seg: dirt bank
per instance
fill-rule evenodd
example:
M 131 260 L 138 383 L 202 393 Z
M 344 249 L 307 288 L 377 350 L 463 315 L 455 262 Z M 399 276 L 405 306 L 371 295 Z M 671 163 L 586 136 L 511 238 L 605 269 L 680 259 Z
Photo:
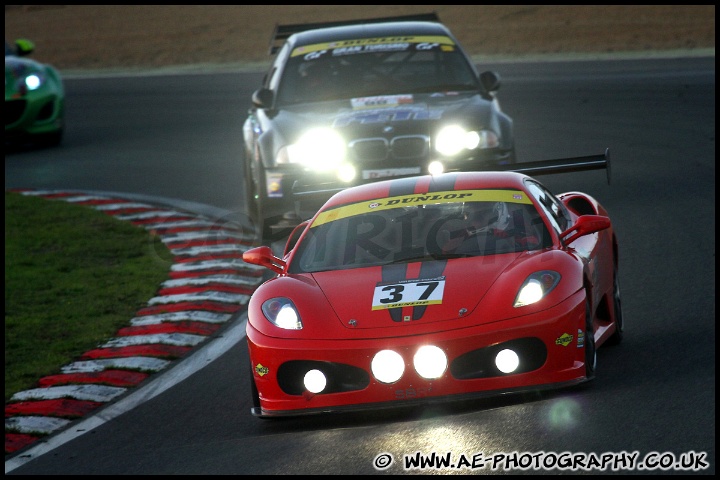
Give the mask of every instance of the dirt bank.
M 236 6 L 150 5 L 111 6 L 95 5 L 29 5 L 5 7 L 5 39 L 28 38 L 36 43 L 36 59 L 54 64 L 61 69 L 143 68 L 195 64 L 225 64 L 256 63 L 264 66 L 269 60 L 267 53 L 270 36 L 276 23 L 306 23 L 337 19 L 364 18 L 435 11 L 473 56 L 528 56 L 544 54 L 603 53 L 638 51 L 715 49 L 715 5 L 683 6 L 535 6 L 531 5 L 485 6 L 430 5 L 410 6 L 398 5 L 330 6 L 240 5 Z

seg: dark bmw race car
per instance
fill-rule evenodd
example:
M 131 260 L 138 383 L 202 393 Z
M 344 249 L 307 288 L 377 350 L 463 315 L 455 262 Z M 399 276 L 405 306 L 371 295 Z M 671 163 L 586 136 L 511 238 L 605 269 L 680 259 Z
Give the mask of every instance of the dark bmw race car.
M 276 275 L 258 287 L 249 301 L 247 330 L 254 403 L 252 414 L 262 417 L 285 416 L 335 411 L 367 409 L 575 385 L 595 377 L 597 347 L 622 340 L 623 323 L 618 276 L 618 241 L 607 211 L 590 195 L 575 191 L 555 196 L 525 171 L 538 174 L 609 167 L 606 155 L 519 164 L 515 171 L 459 172 L 388 180 L 352 187 L 335 194 L 310 220 L 300 224 L 290 236 L 283 255 L 277 257 L 267 245 L 244 252 L 244 261 L 270 268 Z
M 64 105 L 65 95 L 63 83 L 60 74 L 54 67 L 27 58 L 34 50 L 33 42 L 20 38 L 12 47 L 5 41 L 5 104 L 4 108 L 5 124 L 5 144 L 29 141 L 41 145 L 56 145 L 61 142 L 64 129 Z
M 246 148 L 246 186 L 250 212 L 255 221 L 263 223 L 263 235 L 271 234 L 271 226 L 287 212 L 298 214 L 293 197 L 293 185 L 297 180 L 307 187 L 323 188 L 330 184 L 349 186 L 394 177 L 456 171 L 481 170 L 490 165 L 516 163 L 512 120 L 502 112 L 494 95 L 500 84 L 499 75 L 488 70 L 480 75 L 453 35 L 433 13 L 419 16 L 396 17 L 328 23 L 277 26 L 271 44 L 271 52 L 278 52 L 261 88 L 252 95 L 253 105 L 243 128 Z M 319 202 L 308 210 L 311 215 L 323 202 Z M 278 51 L 275 42 L 285 42 Z

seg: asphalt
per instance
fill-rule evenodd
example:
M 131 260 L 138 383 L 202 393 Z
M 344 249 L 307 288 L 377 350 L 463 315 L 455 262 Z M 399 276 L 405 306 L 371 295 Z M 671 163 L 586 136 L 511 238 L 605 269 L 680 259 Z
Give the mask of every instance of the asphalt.
M 157 294 L 107 342 L 79 356 L 77 360 L 61 368 L 62 373 L 40 378 L 36 388 L 15 393 L 5 405 L 5 437 L 6 471 L 13 468 L 7 458 L 30 459 L 158 394 L 199 369 L 241 340 L 245 334 L 246 309 L 251 293 L 264 280 L 267 269 L 243 262 L 241 254 L 253 245 L 253 228 L 229 220 L 229 212 L 209 206 L 154 197 L 108 192 L 41 190 L 14 190 L 23 194 L 87 206 L 142 227 L 159 237 L 175 257 L 166 281 L 160 285 Z

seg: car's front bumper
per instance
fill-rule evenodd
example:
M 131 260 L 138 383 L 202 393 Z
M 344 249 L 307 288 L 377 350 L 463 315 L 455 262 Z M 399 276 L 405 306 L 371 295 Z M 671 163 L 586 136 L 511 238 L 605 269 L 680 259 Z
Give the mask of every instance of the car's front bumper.
M 326 172 L 304 171 L 298 168 L 285 168 L 279 167 L 266 169 L 266 179 L 265 192 L 267 200 L 266 217 L 278 216 L 288 212 L 293 212 L 303 219 L 309 218 L 335 193 L 343 189 L 366 183 L 398 178 L 429 174 L 429 166 L 432 161 L 438 160 L 442 162 L 446 172 L 463 171 L 480 171 L 493 168 L 499 165 L 509 165 L 515 162 L 514 151 L 495 149 L 470 156 L 465 156 L 452 159 L 427 159 L 415 165 L 389 162 L 379 164 L 375 163 L 368 165 L 354 165 L 356 176 L 352 181 L 340 181 L 336 172 Z
M 494 323 L 418 336 L 400 336 L 388 338 L 355 340 L 289 340 L 265 336 L 248 324 L 247 335 L 253 378 L 259 394 L 259 407 L 254 408 L 252 413 L 257 416 L 281 416 L 399 406 L 408 404 L 441 401 L 527 390 L 537 390 L 575 384 L 586 380 L 584 339 L 585 305 L 585 292 L 579 292 L 561 304 L 537 314 L 522 316 Z M 448 367 L 440 378 L 428 381 L 417 374 L 413 366 L 413 355 L 421 345 L 435 345 L 444 351 L 448 359 Z M 398 382 L 387 385 L 376 380 L 371 371 L 371 362 L 377 351 L 391 349 L 402 355 L 405 362 L 405 372 Z M 502 374 L 495 365 L 495 354 L 506 348 L 514 349 L 520 358 L 520 373 Z M 324 392 L 313 394 L 302 387 L 302 378 L 309 369 L 320 369 L 329 380 Z
M 6 98 L 4 108 L 6 141 L 11 138 L 32 135 L 39 135 L 56 132 L 64 128 L 64 98 L 50 90 L 30 93 L 24 97 L 14 98 Z

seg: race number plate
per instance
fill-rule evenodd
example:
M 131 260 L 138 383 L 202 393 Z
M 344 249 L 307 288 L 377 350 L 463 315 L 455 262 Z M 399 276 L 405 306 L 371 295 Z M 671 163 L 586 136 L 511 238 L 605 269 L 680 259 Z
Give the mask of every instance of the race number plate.
M 427 279 L 422 279 L 406 280 L 398 282 L 390 282 L 378 283 L 375 288 L 373 297 L 372 310 L 377 310 L 402 307 L 405 306 L 419 306 L 435 304 L 441 304 L 443 296 L 445 283 L 445 276 Z
M 362 170 L 362 178 L 366 180 L 371 179 L 391 177 L 419 174 L 421 173 L 420 167 L 407 167 L 403 168 L 390 168 L 386 169 L 366 170 Z

